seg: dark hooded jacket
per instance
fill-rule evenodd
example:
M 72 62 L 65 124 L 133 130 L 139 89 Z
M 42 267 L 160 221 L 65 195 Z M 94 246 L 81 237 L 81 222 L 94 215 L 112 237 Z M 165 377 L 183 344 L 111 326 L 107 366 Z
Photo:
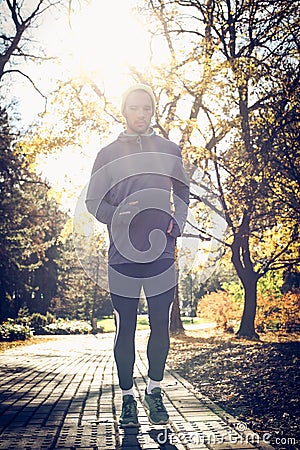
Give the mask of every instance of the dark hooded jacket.
M 143 263 L 165 258 L 174 258 L 175 241 L 177 237 L 181 235 L 186 221 L 189 201 L 189 181 L 182 164 L 180 148 L 172 142 L 157 135 L 153 132 L 147 135 L 128 135 L 122 132 L 117 140 L 100 150 L 97 156 L 93 167 L 86 198 L 86 205 L 89 212 L 101 222 L 107 224 L 110 239 L 109 256 L 109 265 L 124 263 L 137 262 Z M 171 235 L 167 234 L 167 229 L 172 217 L 174 224 Z M 134 201 L 134 205 L 129 204 Z

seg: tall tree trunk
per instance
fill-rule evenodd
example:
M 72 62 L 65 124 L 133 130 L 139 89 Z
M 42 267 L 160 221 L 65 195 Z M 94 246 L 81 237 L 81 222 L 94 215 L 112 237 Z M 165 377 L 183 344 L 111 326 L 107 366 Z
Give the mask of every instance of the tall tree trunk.
M 242 281 L 244 289 L 245 296 L 244 303 L 244 308 L 242 317 L 239 329 L 237 333 L 238 336 L 253 339 L 259 339 L 259 335 L 256 333 L 255 328 L 256 305 L 257 303 L 257 287 L 258 275 L 250 271 L 249 272 L 245 271 L 245 275 Z
M 182 322 L 180 314 L 179 298 L 178 291 L 178 284 L 175 289 L 175 293 L 171 316 L 170 330 L 171 334 L 179 334 L 184 332 L 184 328 Z
M 244 309 L 239 329 L 237 333 L 238 336 L 253 339 L 258 339 L 259 337 L 255 330 L 255 324 L 257 292 L 257 282 L 260 277 L 258 273 L 254 271 L 253 263 L 250 257 L 249 240 L 249 226 L 250 218 L 246 211 L 244 213 L 242 222 L 239 228 L 234 235 L 234 240 L 231 246 L 232 252 L 232 261 L 244 288 Z
M 98 288 L 99 274 L 99 270 L 100 264 L 99 257 L 97 257 L 95 263 L 96 280 L 95 280 L 93 296 L 92 304 L 91 319 L 92 332 L 93 334 L 97 334 L 97 319 L 95 316 L 97 299 L 98 297 Z
M 6 292 L 1 283 L 0 286 L 0 323 L 7 318 L 7 311 L 5 311 L 6 296 Z
M 171 334 L 179 334 L 184 332 L 184 328 L 182 323 L 180 311 L 179 296 L 178 284 L 176 284 L 175 289 L 174 300 L 171 315 L 170 326 L 170 330 Z M 177 248 L 175 248 L 175 269 L 177 273 L 177 280 L 179 279 L 179 275 L 178 256 Z

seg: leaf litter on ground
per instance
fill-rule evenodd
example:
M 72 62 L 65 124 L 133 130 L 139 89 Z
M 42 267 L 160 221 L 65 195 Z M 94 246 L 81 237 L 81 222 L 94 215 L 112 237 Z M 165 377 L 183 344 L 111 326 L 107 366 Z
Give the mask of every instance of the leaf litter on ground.
M 271 445 L 278 449 L 285 450 L 298 450 L 300 444 L 299 383 L 300 337 L 299 333 L 292 333 L 288 334 L 272 332 L 262 333 L 260 341 L 254 341 L 239 339 L 233 334 L 223 332 L 216 329 L 189 331 L 171 338 L 171 347 L 168 359 L 168 364 L 182 376 L 190 381 L 194 388 L 239 420 L 247 425 L 249 429 L 258 434 L 269 433 L 271 437 Z

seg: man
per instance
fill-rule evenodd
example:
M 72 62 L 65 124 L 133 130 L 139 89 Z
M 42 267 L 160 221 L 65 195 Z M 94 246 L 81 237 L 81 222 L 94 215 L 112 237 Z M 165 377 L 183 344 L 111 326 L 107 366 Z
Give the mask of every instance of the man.
M 133 388 L 133 374 L 135 358 L 135 337 L 137 309 L 142 287 L 147 298 L 149 321 L 151 330 L 147 346 L 148 368 L 149 379 L 145 392 L 144 404 L 147 410 L 151 424 L 168 424 L 169 417 L 162 399 L 161 383 L 169 348 L 169 323 L 176 282 L 174 263 L 174 254 L 176 238 L 181 235 L 186 220 L 189 201 L 189 185 L 188 178 L 183 168 L 180 151 L 177 145 L 155 134 L 150 124 L 155 111 L 155 98 L 150 86 L 138 84 L 129 88 L 124 94 L 122 100 L 122 113 L 126 121 L 126 130 L 113 142 L 99 152 L 94 164 L 86 198 L 87 210 L 101 222 L 107 224 L 110 241 L 108 256 L 108 266 L 109 288 L 116 321 L 116 331 L 114 347 L 114 353 L 123 400 L 120 422 L 121 427 L 135 427 L 139 426 L 135 396 Z

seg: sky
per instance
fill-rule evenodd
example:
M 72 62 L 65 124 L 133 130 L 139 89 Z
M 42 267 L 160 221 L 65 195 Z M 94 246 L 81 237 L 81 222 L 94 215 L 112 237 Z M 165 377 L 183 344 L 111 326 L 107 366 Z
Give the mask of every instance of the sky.
M 91 0 L 89 4 L 79 7 L 72 14 L 69 22 L 67 13 L 58 13 L 54 8 L 52 13 L 47 14 L 34 36 L 44 49 L 47 56 L 55 56 L 59 59 L 38 64 L 28 61 L 24 69 L 31 77 L 42 93 L 48 96 L 56 86 L 57 80 L 75 78 L 81 75 L 87 75 L 93 79 L 100 88 L 105 87 L 105 93 L 110 99 L 118 104 L 122 94 L 131 83 L 128 73 L 128 65 L 133 65 L 141 69 L 149 64 L 149 36 L 137 17 L 131 11 L 132 5 L 137 3 L 132 0 Z M 62 198 L 64 209 L 74 210 L 77 198 L 84 184 L 88 180 L 92 165 L 97 153 L 103 144 L 95 132 L 83 148 L 62 148 L 56 154 L 44 155 L 38 157 L 37 171 L 51 183 L 55 189 L 64 191 Z M 45 110 L 45 99 L 35 91 L 30 83 L 22 77 L 16 77 L 12 96 L 18 99 L 21 121 L 25 128 L 37 119 L 39 114 Z M 79 5 L 74 1 L 74 6 Z
M 109 0 L 91 0 L 89 5 L 83 5 L 71 14 L 69 23 L 67 12 L 58 12 L 55 8 L 45 16 L 41 25 L 36 31 L 36 36 L 33 36 L 44 49 L 47 56 L 56 56 L 58 60 L 36 64 L 26 60 L 26 70 L 43 93 L 48 94 L 55 86 L 56 80 L 86 74 L 91 75 L 94 80 L 100 84 L 104 84 L 109 96 L 118 97 L 128 85 L 127 70 L 127 64 L 133 64 L 138 67 L 147 66 L 149 59 L 149 42 L 147 33 L 131 11 L 133 0 Z M 22 117 L 24 121 L 29 122 L 44 108 L 44 100 L 37 92 L 33 92 L 32 87 L 25 79 L 16 79 L 16 88 L 15 95 L 20 98 L 22 109 Z
M 132 82 L 129 75 L 128 66 L 134 66 L 142 71 L 149 67 L 151 54 L 150 53 L 149 36 L 142 22 L 144 18 L 131 11 L 139 3 L 135 0 L 90 0 L 88 5 L 82 1 L 73 0 L 73 4 L 76 8 L 69 19 L 67 12 L 52 8 L 44 17 L 41 25 L 32 31 L 37 47 L 33 53 L 38 53 L 39 47 L 44 48 L 45 55 L 58 58 L 38 63 L 27 60 L 21 69 L 32 78 L 42 93 L 49 96 L 56 87 L 57 80 L 66 80 L 87 74 L 100 88 L 104 87 L 106 96 L 116 104 L 120 104 L 121 95 Z M 95 133 L 82 148 L 62 148 L 55 154 L 39 156 L 37 170 L 58 190 L 63 190 L 63 201 L 64 209 L 73 211 L 80 190 L 88 180 L 94 159 L 102 146 L 108 143 Z M 45 110 L 45 100 L 24 77 L 14 76 L 14 90 L 9 94 L 18 99 L 21 121 L 25 129 L 37 119 L 39 114 Z M 169 52 L 165 50 L 164 43 L 157 39 L 152 44 L 152 62 L 160 64 L 168 60 Z M 37 0 L 30 0 L 27 5 L 36 4 Z M 121 129 L 117 127 L 115 131 L 116 136 Z M 172 135 L 172 139 L 177 137 Z

